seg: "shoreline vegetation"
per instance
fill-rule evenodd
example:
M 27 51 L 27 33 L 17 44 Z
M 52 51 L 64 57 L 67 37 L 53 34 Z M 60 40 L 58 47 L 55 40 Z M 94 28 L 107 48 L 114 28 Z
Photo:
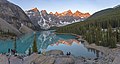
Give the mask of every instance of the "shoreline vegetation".
M 80 35 L 91 44 L 94 43 L 99 46 L 110 47 L 111 48 L 115 48 L 116 47 L 116 43 L 117 45 L 120 41 L 120 28 L 115 28 L 113 29 L 110 24 L 107 29 L 103 29 L 99 26 L 89 26 L 89 24 L 86 28 L 86 26 L 82 26 L 76 27 L 80 30 L 76 31 L 73 29 L 68 29 L 72 26 L 71 25 L 69 26 L 70 25 L 63 27 L 57 29 L 56 31 L 57 33 L 66 34 L 67 33 L 71 34 Z M 72 27 L 75 27 L 73 25 L 75 24 L 73 24 Z
M 69 34 L 75 36 L 76 36 L 77 39 L 81 38 L 82 36 L 72 33 L 59 33 L 55 32 L 55 34 Z
M 10 33 L 9 30 L 7 32 L 1 31 L 0 32 L 0 39 L 3 40 L 14 39 L 16 38 L 13 38 L 17 36 L 13 33 Z

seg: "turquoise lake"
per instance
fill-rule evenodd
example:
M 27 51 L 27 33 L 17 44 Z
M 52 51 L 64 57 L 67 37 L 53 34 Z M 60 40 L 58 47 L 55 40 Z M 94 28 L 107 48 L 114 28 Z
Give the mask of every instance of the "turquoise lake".
M 69 34 L 57 34 L 57 35 L 53 32 L 55 31 L 40 31 L 42 32 L 38 32 L 36 33 L 37 41 L 37 45 L 38 51 L 39 51 L 43 52 L 41 51 L 57 50 L 62 50 L 64 53 L 65 55 L 67 52 L 71 52 L 71 54 L 73 54 L 75 56 L 79 56 L 91 58 L 99 57 L 101 54 L 100 52 L 93 49 L 89 49 L 85 47 L 84 46 L 81 42 L 73 42 L 69 44 L 70 43 L 58 43 L 59 40 L 65 40 L 74 39 L 77 37 Z M 28 53 L 28 49 L 32 47 L 33 43 L 34 35 L 34 33 L 30 34 L 27 34 L 17 39 L 16 44 L 17 47 L 16 48 L 17 52 L 20 53 L 24 54 Z M 0 40 L 0 53 L 7 53 L 9 48 L 12 49 L 14 48 L 14 41 L 12 40 L 4 40 L 6 41 Z

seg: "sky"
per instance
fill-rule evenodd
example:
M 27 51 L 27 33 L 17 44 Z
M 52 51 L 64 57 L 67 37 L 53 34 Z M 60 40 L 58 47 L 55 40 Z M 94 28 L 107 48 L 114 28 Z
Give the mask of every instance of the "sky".
M 40 10 L 47 10 L 47 12 L 51 12 L 55 13 L 57 10 L 57 12 L 61 12 L 69 10 L 69 9 L 73 11 L 71 12 L 76 12 L 74 11 L 79 10 L 81 12 L 85 13 L 86 12 L 90 12 L 88 13 L 92 14 L 103 9 L 109 8 L 113 7 L 117 5 L 120 5 L 120 0 L 8 0 L 11 2 L 19 6 L 24 10 L 28 10 L 36 7 Z

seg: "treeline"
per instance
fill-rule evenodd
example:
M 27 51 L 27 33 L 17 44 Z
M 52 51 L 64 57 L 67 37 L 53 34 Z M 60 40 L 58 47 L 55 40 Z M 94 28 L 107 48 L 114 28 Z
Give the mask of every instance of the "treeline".
M 73 33 L 81 35 L 90 43 L 95 43 L 95 44 L 104 46 L 112 48 L 116 47 L 116 43 L 120 43 L 120 7 L 116 7 L 118 8 L 112 8 L 100 11 L 94 14 L 89 18 L 86 20 L 82 22 L 75 23 L 70 25 L 58 28 L 56 31 L 60 33 Z
M 13 33 L 12 33 L 8 30 L 6 31 L 0 30 L 0 36 L 5 35 L 16 36 L 18 35 L 16 35 Z

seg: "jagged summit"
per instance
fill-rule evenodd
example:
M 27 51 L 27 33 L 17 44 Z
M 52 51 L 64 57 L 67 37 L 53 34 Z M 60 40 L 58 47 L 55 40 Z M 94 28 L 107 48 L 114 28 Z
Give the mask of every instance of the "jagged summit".
M 35 12 L 36 12 L 40 11 L 36 8 L 31 9 Z
M 89 17 L 91 15 L 88 13 L 83 13 L 77 10 L 74 14 L 71 10 L 69 10 L 65 11 L 60 13 L 61 12 L 54 12 L 56 13 L 50 12 L 49 13 L 45 10 L 41 10 L 40 12 L 33 12 L 32 10 L 32 12 L 28 10 L 27 12 L 26 10 L 26 13 L 30 18 L 31 19 L 33 24 L 38 28 L 45 29 L 49 29 L 50 27 L 57 26 L 61 26 L 69 24 L 80 21 L 82 21 Z M 35 11 L 39 9 L 35 8 L 34 11 L 35 9 Z
M 60 14 L 60 15 L 65 16 L 72 16 L 73 14 L 71 10 L 67 10 L 69 11 L 65 11 L 61 13 Z
M 54 15 L 58 16 L 60 14 L 57 12 L 56 11 Z
M 90 16 L 90 13 L 86 12 L 88 13 L 83 13 L 77 10 L 77 11 L 73 13 L 71 10 L 68 10 L 60 13 L 58 12 L 53 13 L 53 12 L 48 13 L 51 14 L 58 16 L 72 16 L 77 17 L 86 18 Z
M 74 17 L 78 17 L 85 18 L 89 17 L 91 15 L 88 13 L 83 13 L 77 10 L 73 15 Z
M 46 14 L 47 14 L 47 11 L 45 10 L 41 10 L 41 13 Z
M 78 14 L 82 13 L 81 14 L 83 13 L 77 10 L 75 13 L 80 13 Z
M 53 12 L 48 13 L 51 14 L 53 15 Z
M 41 14 L 46 15 L 47 14 L 54 15 L 59 17 L 64 16 L 72 16 L 76 17 L 85 18 L 89 17 L 91 15 L 87 12 L 88 13 L 83 13 L 78 10 L 75 12 L 73 13 L 69 8 L 69 10 L 62 12 L 58 12 L 56 11 L 55 13 L 51 12 L 48 13 L 46 10 L 41 10 L 41 12 L 40 10 Z M 38 8 L 34 7 L 36 8 L 33 8 L 30 10 L 27 11 L 39 12 Z

